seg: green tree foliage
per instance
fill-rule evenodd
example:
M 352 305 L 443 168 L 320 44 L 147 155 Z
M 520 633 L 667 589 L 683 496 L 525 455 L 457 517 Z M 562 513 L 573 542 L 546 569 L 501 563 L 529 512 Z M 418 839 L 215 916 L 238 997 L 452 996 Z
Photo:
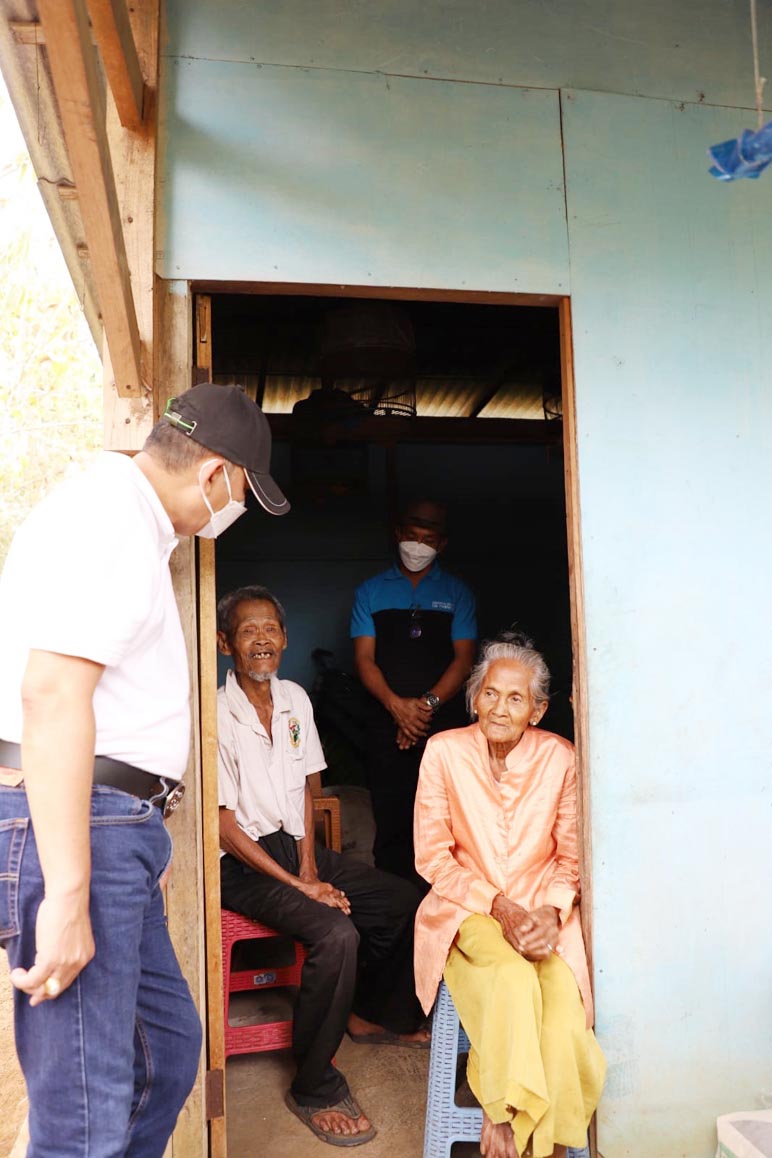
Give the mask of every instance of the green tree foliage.
M 0 84 L 0 344 L 0 567 L 16 529 L 39 499 L 70 471 L 91 460 L 102 444 L 102 394 L 100 361 L 36 185 L 35 176 L 5 90 Z

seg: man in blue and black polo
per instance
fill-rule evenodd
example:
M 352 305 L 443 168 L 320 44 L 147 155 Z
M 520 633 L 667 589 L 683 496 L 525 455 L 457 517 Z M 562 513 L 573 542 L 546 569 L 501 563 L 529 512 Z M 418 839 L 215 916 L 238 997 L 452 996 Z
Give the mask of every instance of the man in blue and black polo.
M 446 507 L 427 498 L 409 501 L 395 530 L 398 560 L 386 571 L 362 583 L 356 592 L 351 623 L 356 671 L 373 700 L 368 739 L 368 778 L 376 827 L 374 854 L 376 867 L 416 881 L 413 847 L 413 808 L 419 768 L 427 738 L 435 732 L 467 723 L 461 691 L 474 660 L 477 633 L 474 597 L 465 583 L 441 569 L 436 560 L 447 544 Z

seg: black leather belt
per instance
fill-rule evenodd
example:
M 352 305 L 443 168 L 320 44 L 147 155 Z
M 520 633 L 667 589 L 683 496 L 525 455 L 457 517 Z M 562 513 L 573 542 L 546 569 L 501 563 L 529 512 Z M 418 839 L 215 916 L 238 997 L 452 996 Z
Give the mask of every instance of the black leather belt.
M 95 755 L 94 760 L 93 783 L 113 788 L 152 802 L 162 809 L 165 816 L 169 815 L 179 804 L 185 791 L 185 785 L 153 774 L 124 762 L 107 756 Z M 22 770 L 21 745 L 0 739 L 0 766 Z

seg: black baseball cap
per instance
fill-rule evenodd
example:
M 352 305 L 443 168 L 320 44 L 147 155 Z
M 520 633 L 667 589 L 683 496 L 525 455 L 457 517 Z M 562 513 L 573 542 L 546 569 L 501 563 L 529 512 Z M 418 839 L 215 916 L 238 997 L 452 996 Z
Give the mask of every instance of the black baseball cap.
M 204 447 L 243 467 L 251 489 L 263 508 L 269 513 L 277 516 L 286 514 L 290 509 L 290 504 L 269 473 L 272 439 L 269 423 L 259 406 L 247 396 L 242 387 L 201 383 L 169 401 L 162 419 Z

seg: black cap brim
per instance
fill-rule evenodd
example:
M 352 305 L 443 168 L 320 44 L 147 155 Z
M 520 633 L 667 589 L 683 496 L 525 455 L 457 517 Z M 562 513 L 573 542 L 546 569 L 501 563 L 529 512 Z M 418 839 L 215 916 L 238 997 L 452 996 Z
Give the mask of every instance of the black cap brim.
M 289 512 L 290 504 L 271 476 L 266 474 L 261 474 L 245 469 L 246 478 L 253 493 L 265 511 L 276 516 L 282 516 Z

